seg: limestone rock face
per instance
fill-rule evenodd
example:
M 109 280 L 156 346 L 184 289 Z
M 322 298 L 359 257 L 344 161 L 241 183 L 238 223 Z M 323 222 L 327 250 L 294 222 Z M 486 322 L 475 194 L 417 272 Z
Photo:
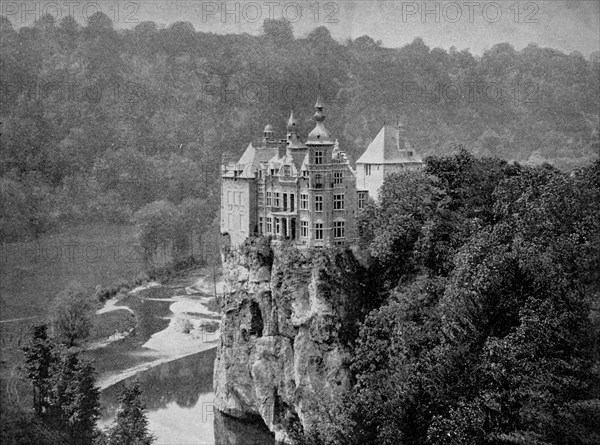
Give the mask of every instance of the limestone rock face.
M 289 247 L 273 246 L 272 250 L 267 246 L 246 245 L 226 253 L 223 264 L 226 287 L 222 302 L 221 340 L 217 353 L 214 372 L 215 406 L 223 413 L 243 420 L 260 416 L 279 443 L 294 443 L 289 431 L 298 421 L 304 429 L 319 420 L 315 416 L 315 404 L 326 405 L 349 389 L 351 384 L 348 366 L 350 353 L 339 337 L 346 300 L 341 290 L 327 281 L 327 255 L 319 251 L 302 251 Z

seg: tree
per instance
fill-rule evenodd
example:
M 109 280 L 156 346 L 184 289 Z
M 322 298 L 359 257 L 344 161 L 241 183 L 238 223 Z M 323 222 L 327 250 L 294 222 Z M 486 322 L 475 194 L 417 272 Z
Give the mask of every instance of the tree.
M 53 324 L 57 337 L 61 338 L 67 342 L 69 346 L 74 346 L 75 340 L 86 338 L 89 334 L 92 325 L 93 309 L 92 299 L 87 294 L 83 288 L 79 283 L 73 282 L 62 292 L 57 296 L 52 305 L 51 309 Z
M 115 422 L 108 432 L 108 445 L 149 445 L 154 442 L 154 438 L 148 431 L 145 405 L 141 397 L 141 391 L 139 381 L 135 380 L 132 384 L 125 386 L 120 396 L 120 408 Z
M 549 167 L 524 168 L 517 165 L 505 169 L 505 177 L 498 181 L 493 192 L 486 191 L 489 175 L 461 175 L 437 163 L 438 177 L 449 185 L 447 192 L 453 197 L 456 213 L 464 217 L 477 208 L 486 208 L 490 215 L 488 222 L 463 240 L 452 256 L 454 267 L 446 277 L 418 277 L 398 286 L 388 303 L 368 316 L 360 335 L 352 366 L 357 382 L 347 402 L 344 423 L 356 425 L 348 434 L 347 443 L 417 444 L 446 445 L 454 444 L 563 443 L 576 444 L 599 443 L 600 425 L 593 420 L 600 415 L 600 380 L 597 370 L 600 327 L 598 320 L 598 263 L 600 256 L 600 163 L 569 176 Z M 467 192 L 470 187 L 488 197 L 480 200 Z
M 81 358 L 79 351 L 62 347 L 52 367 L 52 374 L 50 391 L 49 422 L 59 430 L 66 431 L 69 436 L 71 445 L 91 445 L 97 433 L 96 422 L 100 414 L 99 388 L 95 386 L 94 367 L 89 360 Z
M 55 345 L 48 335 L 48 326 L 45 322 L 31 326 L 31 337 L 23 347 L 24 357 L 24 364 L 23 368 L 26 377 L 32 381 L 33 387 L 33 401 L 34 409 L 37 415 L 41 416 L 46 413 L 48 406 L 48 399 L 50 372 L 51 367 L 55 357 Z
M 388 175 L 380 191 L 380 201 L 375 208 L 369 211 L 375 215 L 370 222 L 371 227 L 366 224 L 361 224 L 364 232 L 373 234 L 373 239 L 370 245 L 370 253 L 379 260 L 387 271 L 388 279 L 392 287 L 396 287 L 399 277 L 414 272 L 415 267 L 414 248 L 425 223 L 430 217 L 436 206 L 438 191 L 435 186 L 426 175 L 418 171 L 405 171 Z
M 90 361 L 80 357 L 80 352 L 56 343 L 48 334 L 48 326 L 44 323 L 33 326 L 30 339 L 22 349 L 25 355 L 24 372 L 26 377 L 32 381 L 34 388 L 34 397 L 35 419 L 17 418 L 14 428 L 18 429 L 29 424 L 36 430 L 22 433 L 21 437 L 40 436 L 39 444 L 51 441 L 48 437 L 60 437 L 67 443 L 74 445 L 91 445 L 96 434 L 96 421 L 99 416 L 99 390 L 95 385 L 94 369 Z
M 174 235 L 180 236 L 181 235 L 175 230 L 179 215 L 178 209 L 169 201 L 162 200 L 154 202 L 147 205 L 142 208 L 135 213 L 134 218 L 139 231 L 138 235 L 144 254 L 144 263 L 149 266 L 156 252 L 159 247 L 166 248 L 172 242 Z
M 266 19 L 263 23 L 263 27 L 264 35 L 274 44 L 278 46 L 285 46 L 294 41 L 293 30 L 290 21 L 283 19 Z

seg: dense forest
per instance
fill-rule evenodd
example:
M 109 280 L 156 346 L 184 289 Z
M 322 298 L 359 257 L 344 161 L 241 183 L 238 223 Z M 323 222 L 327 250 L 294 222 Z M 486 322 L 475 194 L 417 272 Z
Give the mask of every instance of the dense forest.
M 361 216 L 362 245 L 370 254 L 367 284 L 356 287 L 362 298 L 354 298 L 353 311 L 364 314 L 359 333 L 351 343 L 354 386 L 346 398 L 336 406 L 322 406 L 312 429 L 299 432 L 300 444 L 447 445 L 521 445 L 600 444 L 600 217 L 600 162 L 568 174 L 548 165 L 529 167 L 492 158 L 477 158 L 461 148 L 457 155 L 427 158 L 425 170 L 388 176 L 381 190 L 380 203 L 370 205 Z
M 97 12 L 82 26 L 69 16 L 56 23 L 52 16 L 44 16 L 31 26 L 17 29 L 3 16 L 0 25 L 1 98 L 0 113 L 2 119 L 0 242 L 34 237 L 56 226 L 92 221 L 148 223 L 148 215 L 173 214 L 188 216 L 189 209 L 200 208 L 202 215 L 216 215 L 219 167 L 224 152 L 239 154 L 269 121 L 283 135 L 285 119 L 292 107 L 301 118 L 299 125 L 302 135 L 311 129 L 312 107 L 319 88 L 327 105 L 328 127 L 355 160 L 386 121 L 403 118 L 414 146 L 424 155 L 447 153 L 454 144 L 462 144 L 475 154 L 540 163 L 547 159 L 565 170 L 587 164 L 598 154 L 600 59 L 594 54 L 588 60 L 577 52 L 566 54 L 531 44 L 519 52 L 502 42 L 477 57 L 467 50 L 430 48 L 419 38 L 399 49 L 386 48 L 366 35 L 343 43 L 334 40 L 325 26 L 317 28 L 304 38 L 295 38 L 289 21 L 265 21 L 262 35 L 219 35 L 196 32 L 190 23 L 178 22 L 164 28 L 146 21 L 129 30 L 115 30 L 109 17 Z

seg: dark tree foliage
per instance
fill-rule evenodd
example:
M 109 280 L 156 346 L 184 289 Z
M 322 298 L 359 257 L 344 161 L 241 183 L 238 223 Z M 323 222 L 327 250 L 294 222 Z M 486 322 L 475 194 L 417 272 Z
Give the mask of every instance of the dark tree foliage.
M 47 16 L 17 31 L 5 16 L 0 23 L 0 114 L 2 121 L 0 164 L 1 181 L 0 241 L 11 241 L 39 235 L 55 225 L 93 221 L 132 223 L 134 213 L 148 204 L 167 200 L 178 206 L 185 198 L 205 200 L 213 217 L 219 200 L 218 179 L 221 156 L 226 149 L 238 155 L 268 122 L 282 134 L 290 108 L 307 118 L 299 121 L 301 135 L 308 133 L 316 91 L 320 88 L 327 106 L 328 127 L 355 160 L 386 121 L 404 115 L 410 138 L 420 153 L 427 155 L 454 150 L 452 144 L 462 143 L 480 155 L 537 162 L 548 160 L 568 169 L 588 163 L 598 152 L 598 102 L 600 95 L 600 64 L 583 56 L 530 45 L 518 52 L 506 44 L 496 45 L 477 58 L 467 50 L 431 48 L 420 38 L 399 49 L 386 48 L 366 35 L 343 44 L 333 39 L 326 27 L 318 27 L 303 38 L 295 39 L 291 24 L 284 20 L 265 21 L 262 35 L 219 35 L 197 32 L 189 22 L 177 22 L 162 30 L 154 22 L 144 22 L 129 30 L 117 30 L 107 15 L 97 12 L 83 25 L 66 16 L 57 23 Z M 503 100 L 490 99 L 481 93 L 490 82 L 501 86 Z M 445 97 L 443 86 L 461 90 L 457 97 Z M 464 202 L 475 210 L 483 191 Z M 489 216 L 485 207 L 481 218 Z
M 33 406 L 38 417 L 47 412 L 49 401 L 50 377 L 51 366 L 55 359 L 56 351 L 56 343 L 48 336 L 48 326 L 44 323 L 32 325 L 31 331 L 31 335 L 27 342 L 23 347 L 24 359 L 24 363 L 23 368 L 25 376 L 32 382 L 33 388 Z
M 97 435 L 96 422 L 100 413 L 99 390 L 95 385 L 95 371 L 90 361 L 81 357 L 78 350 L 66 348 L 48 336 L 48 327 L 45 323 L 33 326 L 31 338 L 23 348 L 24 356 L 23 374 L 32 382 L 34 390 L 34 417 L 19 414 L 18 410 L 11 411 L 12 420 L 9 429 L 10 434 L 19 434 L 23 437 L 39 437 L 39 443 L 48 443 L 54 438 L 62 438 L 63 442 L 75 445 L 92 444 Z M 32 430 L 19 432 L 20 428 L 27 428 L 29 424 Z M 19 442 L 23 443 L 38 443 L 36 442 Z
M 99 390 L 95 385 L 94 368 L 89 360 L 81 358 L 79 352 L 71 349 L 62 349 L 57 359 L 53 364 L 50 394 L 50 404 L 47 419 L 57 430 L 67 432 L 69 439 L 69 443 L 80 445 L 92 444 L 97 435 L 96 422 L 100 414 Z
M 107 444 L 112 445 L 149 445 L 153 443 L 154 438 L 149 432 L 147 427 L 146 408 L 142 398 L 142 392 L 138 381 L 134 381 L 132 384 L 125 386 L 120 396 L 120 406 L 115 423 L 108 432 L 107 437 Z
M 0 424 L 0 435 L 3 445 L 20 445 L 24 444 L 47 445 L 52 445 L 68 443 L 68 438 L 66 433 L 52 429 L 38 416 L 34 414 L 25 412 L 16 407 L 7 408 L 4 405 L 0 407 L 2 421 Z
M 407 205 L 420 195 L 405 196 L 402 181 L 418 180 L 418 175 L 392 178 L 384 187 L 383 195 L 388 206 L 404 212 L 405 217 L 385 217 L 385 209 L 374 210 L 383 223 L 370 245 L 374 255 L 388 255 L 414 267 L 401 269 L 401 278 L 384 305 L 368 314 L 357 341 L 352 368 L 357 382 L 339 412 L 339 419 L 308 436 L 319 438 L 313 443 L 430 444 L 594 444 L 600 442 L 600 376 L 598 372 L 600 336 L 600 266 L 600 162 L 567 175 L 550 166 L 524 167 L 517 164 L 507 165 L 494 159 L 477 159 L 463 151 L 452 157 L 431 158 L 426 162 L 432 189 L 440 198 L 431 212 L 429 200 L 420 199 L 420 212 Z M 459 232 L 450 245 L 442 231 L 431 232 L 432 223 L 458 224 L 447 233 Z M 391 243 L 410 232 L 411 227 L 415 243 Z M 446 253 L 436 257 L 421 251 L 433 248 Z M 430 267 L 437 261 L 449 262 L 450 267 Z
M 76 340 L 85 339 L 89 334 L 93 324 L 94 301 L 82 286 L 78 282 L 73 282 L 68 285 L 66 289 L 59 294 L 52 303 L 51 311 L 52 317 L 52 325 L 54 329 L 56 337 L 60 339 L 69 346 L 74 346 Z

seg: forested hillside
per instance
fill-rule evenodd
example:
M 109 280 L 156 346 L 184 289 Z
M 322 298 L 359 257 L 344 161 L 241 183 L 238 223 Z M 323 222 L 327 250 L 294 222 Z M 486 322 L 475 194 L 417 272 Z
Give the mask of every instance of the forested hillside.
M 187 215 L 200 207 L 202 215 L 214 215 L 218 206 L 219 163 L 224 152 L 239 154 L 269 121 L 283 135 L 285 118 L 293 107 L 298 117 L 301 134 L 310 131 L 313 105 L 319 84 L 326 103 L 327 126 L 355 160 L 386 121 L 402 117 L 415 147 L 424 155 L 446 153 L 455 142 L 464 145 L 475 154 L 534 161 L 551 160 L 564 169 L 589 163 L 598 152 L 600 62 L 595 56 L 589 61 L 577 52 L 566 54 L 531 44 L 520 52 L 501 42 L 479 57 L 466 50 L 430 48 L 419 38 L 399 49 L 385 48 L 367 36 L 344 42 L 334 41 L 325 27 L 319 27 L 305 38 L 294 38 L 290 23 L 282 21 L 265 22 L 263 35 L 219 35 L 196 32 L 190 23 L 177 22 L 162 30 L 153 22 L 144 22 L 130 30 L 114 30 L 110 18 L 98 12 L 82 27 L 69 16 L 57 23 L 47 15 L 31 26 L 15 30 L 7 18 L 1 18 L 1 186 L 0 241 L 33 237 L 58 224 L 101 220 L 115 222 L 148 221 L 148 215 L 160 213 Z

